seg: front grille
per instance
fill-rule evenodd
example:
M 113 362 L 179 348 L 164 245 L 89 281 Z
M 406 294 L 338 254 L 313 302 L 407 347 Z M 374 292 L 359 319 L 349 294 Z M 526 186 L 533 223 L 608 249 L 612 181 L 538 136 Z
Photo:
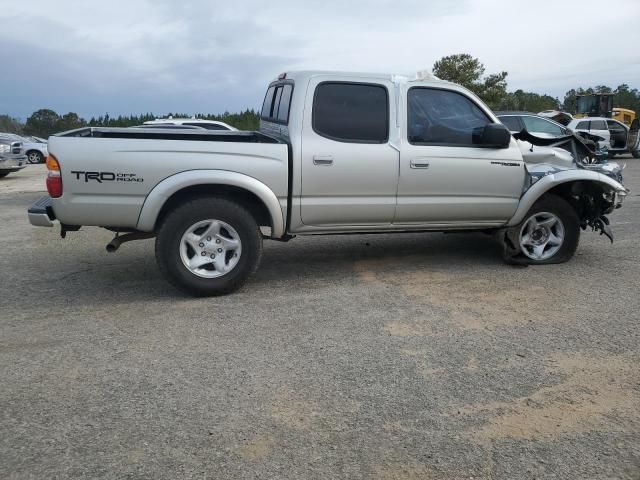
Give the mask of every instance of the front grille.
M 22 143 L 17 142 L 13 142 L 11 146 L 11 152 L 14 154 L 18 154 L 22 153 Z

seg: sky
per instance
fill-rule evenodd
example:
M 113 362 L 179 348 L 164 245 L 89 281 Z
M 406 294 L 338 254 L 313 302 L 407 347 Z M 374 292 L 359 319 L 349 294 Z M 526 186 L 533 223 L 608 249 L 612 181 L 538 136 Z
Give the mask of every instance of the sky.
M 487 73 L 508 71 L 508 90 L 524 89 L 563 98 L 565 91 L 582 86 L 627 84 L 640 89 L 640 0 L 451 0 L 276 0 L 236 0 L 232 2 L 209 0 L 0 0 L 0 112 L 25 120 L 35 109 L 50 108 L 61 114 L 72 111 L 84 117 L 150 112 L 160 115 L 170 112 L 194 113 L 219 113 L 260 107 L 267 84 L 281 72 L 303 69 L 367 71 L 409 74 L 430 69 L 441 56 L 468 52 L 484 63 Z

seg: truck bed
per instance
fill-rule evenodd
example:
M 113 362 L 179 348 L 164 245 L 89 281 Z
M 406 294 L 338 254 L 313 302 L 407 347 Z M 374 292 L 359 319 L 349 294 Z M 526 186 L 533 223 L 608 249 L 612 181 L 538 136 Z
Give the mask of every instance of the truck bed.
M 240 131 L 219 132 L 213 131 L 130 128 L 102 128 L 88 127 L 55 135 L 49 138 L 49 152 L 59 161 L 63 187 L 63 196 L 53 199 L 52 207 L 61 222 L 69 225 L 102 226 L 125 228 L 141 228 L 139 221 L 144 204 L 168 185 L 179 184 L 185 175 L 201 179 L 203 184 L 215 182 L 210 179 L 220 176 L 237 175 L 249 181 L 257 178 L 274 194 L 282 205 L 283 214 L 286 209 L 289 173 L 288 144 L 258 132 Z

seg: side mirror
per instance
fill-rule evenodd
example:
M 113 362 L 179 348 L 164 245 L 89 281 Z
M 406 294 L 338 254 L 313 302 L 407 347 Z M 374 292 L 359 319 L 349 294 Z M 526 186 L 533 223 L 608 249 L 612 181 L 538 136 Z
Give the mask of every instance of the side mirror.
M 498 123 L 493 123 L 474 129 L 472 136 L 473 145 L 489 148 L 508 148 L 511 140 L 511 134 L 505 125 Z

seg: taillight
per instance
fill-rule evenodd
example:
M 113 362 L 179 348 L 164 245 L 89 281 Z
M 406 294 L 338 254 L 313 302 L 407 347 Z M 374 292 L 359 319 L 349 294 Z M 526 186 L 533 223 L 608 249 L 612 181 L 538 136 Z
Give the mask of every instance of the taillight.
M 48 174 L 46 180 L 47 190 L 51 198 L 58 198 L 62 196 L 63 192 L 63 188 L 62 181 L 59 164 L 57 160 L 53 155 L 49 153 L 46 161 L 46 165 L 48 170 Z

